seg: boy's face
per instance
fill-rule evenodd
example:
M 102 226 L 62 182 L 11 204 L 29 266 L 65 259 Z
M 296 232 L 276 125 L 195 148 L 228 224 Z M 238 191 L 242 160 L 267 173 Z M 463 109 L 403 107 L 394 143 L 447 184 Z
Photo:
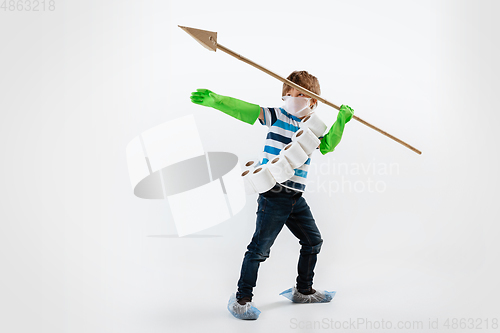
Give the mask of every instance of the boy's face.
M 304 94 L 294 88 L 291 88 L 285 95 L 285 96 L 298 97 L 303 97 L 310 98 L 310 96 Z M 308 102 L 310 102 L 309 108 L 310 107 L 315 104 L 317 100 L 316 99 L 312 99 Z M 302 119 L 306 117 L 305 116 L 301 117 L 298 118 Z

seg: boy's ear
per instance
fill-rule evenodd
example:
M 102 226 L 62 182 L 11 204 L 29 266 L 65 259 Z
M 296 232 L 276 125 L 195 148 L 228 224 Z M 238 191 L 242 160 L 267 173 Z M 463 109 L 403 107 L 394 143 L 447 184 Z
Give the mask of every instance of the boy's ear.
M 317 107 L 318 103 L 319 102 L 315 99 L 312 99 L 313 105 L 312 103 L 311 109 L 313 109 Z

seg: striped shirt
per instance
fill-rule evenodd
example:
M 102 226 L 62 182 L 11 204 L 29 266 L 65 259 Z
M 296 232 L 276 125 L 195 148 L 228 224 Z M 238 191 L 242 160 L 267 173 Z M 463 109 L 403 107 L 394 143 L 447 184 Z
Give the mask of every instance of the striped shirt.
M 261 107 L 264 115 L 264 122 L 259 118 L 260 123 L 268 127 L 269 129 L 266 139 L 261 161 L 260 164 L 265 164 L 277 156 L 284 147 L 292 141 L 292 137 L 299 128 L 300 119 L 287 112 L 282 108 L 271 108 Z M 304 192 L 306 185 L 306 180 L 310 163 L 312 152 L 302 166 L 294 169 L 295 173 L 291 178 L 281 183 L 283 186 L 300 192 Z M 321 140 L 322 136 L 319 137 Z

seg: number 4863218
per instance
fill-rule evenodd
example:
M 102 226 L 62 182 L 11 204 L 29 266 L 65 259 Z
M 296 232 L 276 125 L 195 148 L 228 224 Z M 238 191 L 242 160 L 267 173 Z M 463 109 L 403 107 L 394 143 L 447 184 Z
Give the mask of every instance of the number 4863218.
M 499 329 L 499 323 L 497 318 L 491 318 L 493 319 L 485 318 L 486 319 L 480 318 L 447 318 L 442 325 L 448 329 L 487 329 Z
M 40 0 L 3 0 L 0 6 L 0 10 L 7 11 L 54 11 L 55 9 L 55 0 L 50 0 L 48 1 L 44 0 L 38 1 Z

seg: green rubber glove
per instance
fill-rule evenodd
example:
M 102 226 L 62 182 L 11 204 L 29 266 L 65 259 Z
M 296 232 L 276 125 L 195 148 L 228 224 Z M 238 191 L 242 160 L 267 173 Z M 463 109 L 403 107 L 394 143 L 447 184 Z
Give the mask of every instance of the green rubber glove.
M 191 101 L 197 104 L 217 109 L 233 117 L 249 124 L 253 125 L 260 115 L 260 106 L 246 102 L 230 97 L 218 95 L 207 89 L 197 89 L 197 91 L 191 94 Z
M 341 107 L 337 117 L 337 119 L 330 129 L 328 133 L 322 138 L 319 149 L 324 156 L 327 153 L 334 151 L 335 147 L 340 143 L 344 129 L 346 123 L 350 121 L 354 113 L 353 109 L 346 105 L 341 105 Z

